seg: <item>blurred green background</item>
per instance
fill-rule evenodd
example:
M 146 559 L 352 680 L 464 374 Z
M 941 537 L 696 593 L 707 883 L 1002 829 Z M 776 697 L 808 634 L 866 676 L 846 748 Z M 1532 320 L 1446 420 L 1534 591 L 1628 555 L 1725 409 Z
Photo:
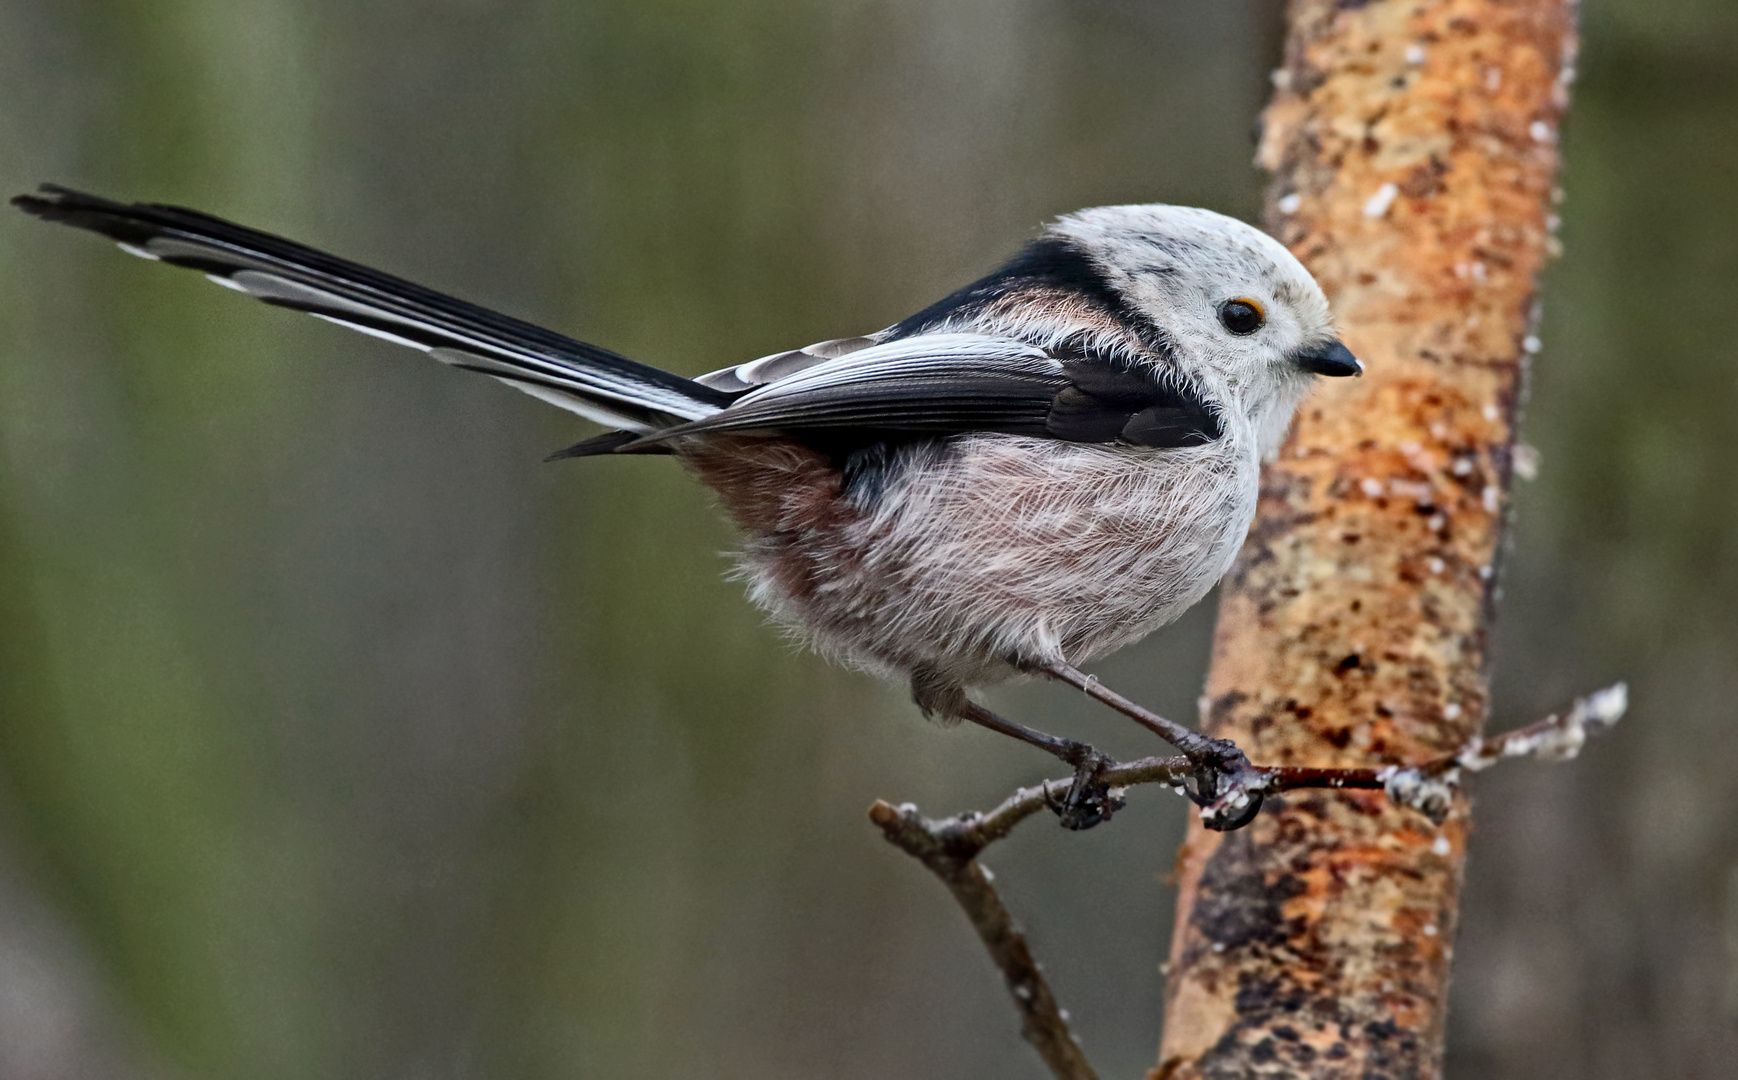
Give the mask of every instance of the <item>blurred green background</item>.
M 0 1078 L 601 1077 L 1041 1077 L 992 972 L 945 893 L 868 826 L 863 809 L 878 795 L 940 812 L 981 805 L 1047 772 L 1038 756 L 984 733 L 928 727 L 897 691 L 792 651 L 721 577 L 731 538 L 702 493 L 663 460 L 538 463 L 586 426 L 520 394 L 318 322 L 261 307 L 10 212 L 0 215 Z M 296 237 L 686 373 L 889 323 L 992 266 L 1055 213 L 1097 203 L 1162 200 L 1255 214 L 1252 131 L 1281 32 L 1276 0 L 735 0 L 379 0 L 0 0 L 0 191 L 55 180 L 122 197 L 186 203 Z M 1730 328 L 1738 261 L 1738 9 L 1726 0 L 1599 0 L 1588 5 L 1581 79 L 1566 134 L 1565 259 L 1552 269 L 1527 438 L 1543 451 L 1542 478 L 1520 492 L 1496 652 L 1498 722 L 1524 719 L 1604 680 L 1630 678 L 1636 707 L 1620 731 L 1573 767 L 1509 767 L 1482 778 L 1449 1038 L 1451 1078 L 1727 1077 L 1738 1052 L 1738 356 Z M 1182 804 L 1147 792 L 1113 826 L 1078 836 L 1035 823 L 991 862 L 1105 1075 L 1137 1075 L 1154 1057 Z M 1100 668 L 1109 681 L 1175 715 L 1192 715 L 1213 614 L 1210 606 Z M 1135 755 L 1151 744 L 1062 691 L 1027 685 L 996 695 L 1013 714 Z

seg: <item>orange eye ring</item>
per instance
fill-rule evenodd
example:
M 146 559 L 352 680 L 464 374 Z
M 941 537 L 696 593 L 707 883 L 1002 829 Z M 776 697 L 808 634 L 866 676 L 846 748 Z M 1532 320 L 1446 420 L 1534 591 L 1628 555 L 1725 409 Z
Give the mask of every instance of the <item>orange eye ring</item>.
M 1265 324 L 1265 312 L 1263 306 L 1253 298 L 1239 297 L 1224 302 L 1219 309 L 1219 318 L 1223 326 L 1230 332 L 1239 336 L 1244 336 L 1254 333 Z

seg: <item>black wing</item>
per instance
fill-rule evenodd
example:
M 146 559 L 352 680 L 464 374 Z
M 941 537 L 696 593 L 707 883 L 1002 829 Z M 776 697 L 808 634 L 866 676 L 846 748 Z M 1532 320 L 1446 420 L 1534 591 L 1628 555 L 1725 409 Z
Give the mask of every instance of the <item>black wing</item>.
M 1204 444 L 1218 439 L 1223 433 L 1218 415 L 1195 393 L 1155 376 L 1154 372 L 1090 356 L 1064 362 L 1063 369 L 1071 384 L 1055 397 L 1046 424 L 1047 433 L 1055 438 L 1078 442 L 1118 442 L 1156 448 L 1178 448 Z
M 969 334 L 922 334 L 855 351 L 811 366 L 751 391 L 713 416 L 662 430 L 618 447 L 627 451 L 656 449 L 671 438 L 701 433 L 772 431 L 831 442 L 851 433 L 868 442 L 879 437 L 940 437 L 971 432 L 1022 434 L 1083 443 L 1119 443 L 1155 447 L 1184 447 L 1210 442 L 1223 434 L 1217 415 L 1201 398 L 1149 371 L 1096 356 L 1073 353 L 1065 360 L 1027 342 Z

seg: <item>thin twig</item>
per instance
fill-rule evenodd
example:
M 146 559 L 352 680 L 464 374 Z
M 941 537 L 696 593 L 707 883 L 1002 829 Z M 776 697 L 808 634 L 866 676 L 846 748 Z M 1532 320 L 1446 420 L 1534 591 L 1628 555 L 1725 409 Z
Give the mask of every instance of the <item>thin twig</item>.
M 870 808 L 870 818 L 890 841 L 918 859 L 945 884 L 967 916 L 1004 979 L 1022 1020 L 1022 1032 L 1059 1080 L 1097 1080 L 1026 941 L 990 882 L 990 874 L 973 857 L 988 840 L 969 841 L 960 846 L 948 824 L 927 821 L 911 806 L 896 807 L 879 800 Z M 990 816 L 1007 811 L 996 835 L 1003 835 L 1032 810 L 1018 812 L 1006 803 Z
M 1391 799 L 1441 821 L 1449 809 L 1462 772 L 1477 772 L 1505 758 L 1528 756 L 1549 760 L 1574 759 L 1588 737 L 1614 726 L 1627 709 L 1627 686 L 1619 683 L 1576 700 L 1569 709 L 1500 735 L 1474 739 L 1457 751 L 1414 766 L 1373 768 L 1260 767 L 1245 764 L 1229 777 L 1229 784 L 1210 800 L 1188 787 L 1191 780 L 1201 783 L 1199 760 L 1188 756 L 1150 757 L 1128 762 L 1108 762 L 1093 773 L 1093 782 L 1106 790 L 1102 821 L 1124 805 L 1123 789 L 1139 784 L 1164 783 L 1201 802 L 1200 815 L 1209 827 L 1236 828 L 1253 818 L 1265 795 L 1300 789 L 1384 789 Z M 989 812 L 970 811 L 940 820 L 925 819 L 912 804 L 896 807 L 877 799 L 869 815 L 888 840 L 922 862 L 950 889 L 1000 970 L 1022 1020 L 1022 1034 L 1036 1048 L 1058 1080 L 1096 1080 L 1026 942 L 976 858 L 990 844 L 1007 836 L 1021 822 L 1046 808 L 1063 813 L 1081 778 L 1073 776 L 1019 789 Z
M 1610 729 L 1622 718 L 1628 707 L 1628 685 L 1621 682 L 1575 700 L 1569 709 L 1500 735 L 1473 739 L 1457 752 L 1417 766 L 1402 768 L 1391 766 L 1376 771 L 1391 798 L 1437 819 L 1445 813 L 1462 771 L 1477 773 L 1505 758 L 1524 757 L 1561 761 L 1575 759 L 1588 738 Z
M 1188 743 L 1185 758 L 1149 759 L 1133 764 L 1148 766 L 1138 779 L 1111 779 L 1128 766 L 1112 762 L 1097 774 L 1102 783 L 1125 786 L 1147 782 L 1166 782 L 1183 791 L 1199 804 L 1203 825 L 1227 832 L 1252 821 L 1266 795 L 1304 788 L 1349 789 L 1384 789 L 1395 802 L 1412 808 L 1440 823 L 1448 811 L 1463 771 L 1477 772 L 1507 757 L 1531 756 L 1546 760 L 1573 760 L 1588 737 L 1615 726 L 1627 709 L 1627 685 L 1618 683 L 1576 700 L 1569 709 L 1497 736 L 1475 738 L 1455 752 L 1416 765 L 1362 768 L 1269 767 L 1251 765 L 1237 748 L 1193 733 L 1193 739 L 1212 744 L 1211 759 L 1203 760 L 1198 743 Z M 1052 672 L 1131 716 L 1141 712 L 1171 728 L 1179 727 L 1104 689 L 1087 675 L 1076 679 Z M 1197 782 L 1194 791 L 1184 781 L 1191 777 Z M 1167 739 L 1182 748 L 1186 747 L 1168 734 Z M 1169 767 L 1152 768 L 1165 761 Z
M 1614 726 L 1627 708 L 1627 686 L 1619 683 L 1576 700 L 1569 709 L 1499 735 L 1474 739 L 1457 751 L 1410 767 L 1387 766 L 1381 768 L 1251 767 L 1242 774 L 1243 783 L 1200 808 L 1207 825 L 1230 815 L 1226 803 L 1240 795 L 1249 798 L 1301 789 L 1385 789 L 1394 801 L 1433 816 L 1444 813 L 1462 772 L 1478 772 L 1505 758 L 1529 756 L 1547 760 L 1572 760 L 1588 738 Z M 906 816 L 922 824 L 930 843 L 954 858 L 969 860 L 1039 810 L 1058 808 L 1076 780 L 1067 777 L 1019 789 L 989 812 L 970 811 L 941 820 L 921 819 L 913 807 Z M 1096 781 L 1111 789 L 1113 805 L 1121 807 L 1121 788 L 1160 782 L 1194 796 L 1187 784 L 1196 777 L 1197 764 L 1186 756 L 1169 756 L 1108 763 L 1095 774 Z

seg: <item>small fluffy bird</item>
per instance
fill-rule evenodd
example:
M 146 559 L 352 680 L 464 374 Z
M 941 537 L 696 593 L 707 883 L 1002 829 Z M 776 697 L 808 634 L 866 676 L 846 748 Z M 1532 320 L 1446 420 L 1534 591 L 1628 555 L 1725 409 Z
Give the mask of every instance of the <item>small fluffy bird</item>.
M 115 202 L 53 186 L 12 201 L 27 213 L 101 233 L 133 255 L 201 271 L 217 284 L 422 351 L 451 366 L 486 374 L 611 429 L 552 455 L 668 454 L 710 488 L 746 536 L 739 563 L 754 602 L 825 655 L 906 681 L 926 714 L 971 721 L 1030 742 L 1085 770 L 1100 760 L 1086 746 L 1009 722 L 969 700 L 964 688 L 1036 671 L 1094 690 L 1076 666 L 1143 637 L 1198 602 L 1229 567 L 1255 514 L 1260 463 L 1277 448 L 1315 376 L 1357 376 L 1363 368 L 1337 337 L 1319 284 L 1281 244 L 1251 226 L 1208 210 L 1162 205 L 1102 206 L 1061 217 L 1002 268 L 880 332 L 814 344 L 688 379 L 271 235 L 182 208 Z M 1101 691 L 1099 697 L 1141 719 L 1141 709 Z

